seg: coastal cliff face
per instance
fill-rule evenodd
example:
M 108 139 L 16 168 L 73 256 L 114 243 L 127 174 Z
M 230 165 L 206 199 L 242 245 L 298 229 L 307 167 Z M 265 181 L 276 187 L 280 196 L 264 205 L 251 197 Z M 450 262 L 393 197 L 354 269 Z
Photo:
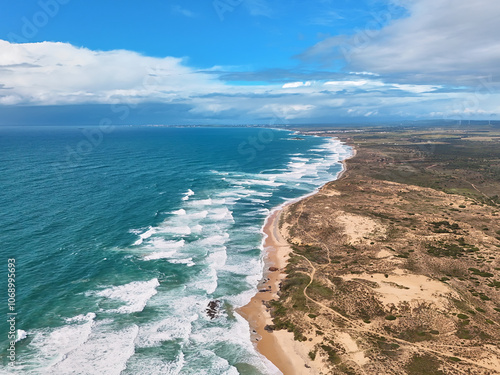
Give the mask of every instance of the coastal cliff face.
M 368 134 L 352 140 L 359 154 L 348 162 L 347 173 L 339 180 L 328 184 L 317 194 L 285 208 L 279 222 L 280 231 L 293 249 L 286 268 L 287 277 L 281 284 L 279 299 L 268 302 L 273 318 L 273 329 L 293 332 L 295 339 L 308 347 L 309 355 L 306 368 L 320 363 L 333 374 L 496 374 L 500 368 L 500 219 L 500 207 L 493 192 L 500 191 L 498 176 L 487 168 L 467 174 L 467 168 L 473 168 L 478 151 L 490 147 L 496 139 L 486 140 L 482 146 L 473 141 L 461 145 L 471 162 L 454 169 L 439 150 L 414 158 L 415 141 L 408 141 L 408 133 L 404 137 L 407 143 L 388 146 L 379 140 L 392 141 L 401 134 L 378 134 L 378 143 L 367 142 Z M 500 147 L 492 147 L 498 151 L 490 154 L 490 160 L 481 160 L 486 165 L 499 159 Z M 462 175 L 478 180 L 465 190 Z

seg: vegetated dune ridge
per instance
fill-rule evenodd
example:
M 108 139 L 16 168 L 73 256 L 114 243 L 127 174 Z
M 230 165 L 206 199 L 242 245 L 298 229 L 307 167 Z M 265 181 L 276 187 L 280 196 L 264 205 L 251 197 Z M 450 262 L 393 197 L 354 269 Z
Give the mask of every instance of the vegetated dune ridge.
M 357 147 L 357 156 L 347 162 L 347 172 L 342 178 L 323 187 L 319 193 L 284 208 L 276 224 L 292 250 L 285 269 L 286 277 L 281 283 L 279 298 L 265 302 L 273 318 L 268 328 L 291 357 L 303 359 L 295 373 L 316 374 L 497 374 L 500 368 L 500 260 L 500 227 L 498 198 L 491 193 L 500 190 L 500 182 L 495 167 L 500 151 L 496 137 L 477 140 L 471 132 L 452 133 L 430 130 L 420 133 L 402 130 L 397 132 L 334 133 Z M 454 147 L 471 161 L 458 165 L 450 159 Z M 421 152 L 422 138 L 428 149 Z

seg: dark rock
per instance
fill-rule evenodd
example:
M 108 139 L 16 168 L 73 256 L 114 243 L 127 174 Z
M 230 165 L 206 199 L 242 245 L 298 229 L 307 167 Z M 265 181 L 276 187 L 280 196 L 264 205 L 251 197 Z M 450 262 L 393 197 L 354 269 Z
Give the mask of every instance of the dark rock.
M 211 318 L 209 319 L 213 319 L 217 317 L 219 313 L 221 304 L 220 300 L 212 300 L 214 301 L 210 301 L 206 310 L 207 316 Z
M 280 270 L 276 267 L 269 267 L 269 271 L 274 272 Z
M 266 325 L 264 328 L 265 330 L 269 332 L 273 332 L 274 330 L 274 326 Z

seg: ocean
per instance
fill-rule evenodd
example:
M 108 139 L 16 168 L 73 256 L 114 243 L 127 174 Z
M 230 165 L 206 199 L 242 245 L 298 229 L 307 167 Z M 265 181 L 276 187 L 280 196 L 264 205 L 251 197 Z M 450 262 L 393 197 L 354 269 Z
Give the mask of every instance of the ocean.
M 234 310 L 250 301 L 263 272 L 262 225 L 272 209 L 288 201 L 310 193 L 328 181 L 335 179 L 342 168 L 340 161 L 351 155 L 352 150 L 335 139 L 298 135 L 286 130 L 255 128 L 147 127 L 85 128 L 48 127 L 0 127 L 0 153 L 1 261 L 6 272 L 8 259 L 15 259 L 15 327 L 17 335 L 15 368 L 9 367 L 7 318 L 2 320 L 0 373 L 25 374 L 280 374 L 269 361 L 256 352 L 250 338 L 249 324 Z M 2 290 L 7 291 L 7 274 L 2 272 Z M 6 318 L 8 304 L 5 296 L 2 309 Z M 207 313 L 208 304 L 215 308 L 212 314 Z

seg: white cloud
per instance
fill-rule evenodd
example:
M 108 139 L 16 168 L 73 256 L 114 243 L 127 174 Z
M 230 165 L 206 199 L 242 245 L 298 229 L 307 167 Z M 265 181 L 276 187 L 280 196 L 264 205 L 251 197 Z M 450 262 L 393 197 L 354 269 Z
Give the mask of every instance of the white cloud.
M 353 74 L 342 80 L 328 81 L 315 80 L 255 85 L 232 85 L 219 80 L 218 75 L 223 68 L 211 69 L 201 72 L 186 65 L 184 60 L 172 57 L 155 58 L 124 50 L 106 51 L 94 51 L 64 43 L 45 42 L 41 43 L 13 44 L 0 40 L 0 102 L 1 106 L 27 105 L 105 104 L 120 103 L 134 104 L 147 103 L 170 103 L 183 106 L 185 112 L 179 114 L 193 122 L 209 119 L 231 119 L 237 122 L 261 122 L 277 118 L 293 121 L 320 119 L 329 121 L 344 117 L 362 117 L 368 114 L 372 117 L 427 116 L 441 112 L 444 116 L 480 116 L 499 112 L 500 95 L 490 90 L 491 82 L 487 81 L 472 92 L 440 92 L 440 85 L 426 85 L 411 83 L 386 83 L 384 78 L 367 74 Z
M 366 85 L 369 81 L 365 80 L 358 80 L 354 81 L 328 81 L 323 84 L 327 86 L 332 86 L 336 87 L 341 88 L 341 89 L 346 87 L 351 86 L 357 87 Z
M 364 72 L 349 72 L 349 74 L 360 75 L 377 76 L 378 76 L 380 75 L 372 72 L 362 71 Z
M 416 0 L 414 1 L 396 1 L 400 5 L 407 7 L 410 16 L 399 19 L 390 21 L 389 14 L 377 14 L 353 36 L 337 36 L 326 39 L 312 47 L 301 56 L 305 60 L 320 59 L 324 63 L 343 58 L 351 70 L 360 71 L 368 71 L 397 78 L 407 82 L 430 82 L 460 84 L 470 84 L 481 77 L 500 76 L 500 21 L 500 2 L 496 0 L 461 1 L 453 0 Z M 384 19 L 390 22 L 380 30 L 373 25 L 381 25 Z
M 69 44 L 47 42 L 39 43 L 13 44 L 0 40 L 0 82 L 12 90 L 3 90 L 2 102 L 30 104 L 63 104 L 88 102 L 109 103 L 119 101 L 137 102 L 154 99 L 165 101 L 189 97 L 192 93 L 203 94 L 221 90 L 223 85 L 212 75 L 199 73 L 184 65 L 182 59 L 170 57 L 160 58 L 147 57 L 134 52 L 122 50 L 106 51 L 93 51 L 83 48 L 78 48 Z
M 290 105 L 282 104 L 268 104 L 256 111 L 256 113 L 265 114 L 268 116 L 272 114 L 276 117 L 282 118 L 288 120 L 299 118 L 305 118 L 309 116 L 309 112 L 315 108 L 315 106 L 310 104 L 288 104 Z
M 305 86 L 311 86 L 312 82 L 311 81 L 308 81 L 304 82 L 293 82 L 287 83 L 282 86 L 282 88 L 295 88 Z

